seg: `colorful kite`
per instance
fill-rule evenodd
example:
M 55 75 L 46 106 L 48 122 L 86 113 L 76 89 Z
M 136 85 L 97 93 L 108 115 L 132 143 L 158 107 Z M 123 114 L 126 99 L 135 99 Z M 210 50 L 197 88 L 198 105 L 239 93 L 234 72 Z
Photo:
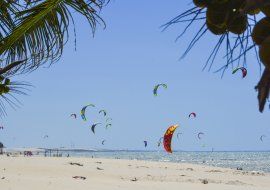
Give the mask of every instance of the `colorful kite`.
M 95 128 L 96 126 L 102 124 L 100 123 L 96 123 L 92 125 L 91 128 L 92 131 L 95 135 Z
M 247 69 L 243 67 L 239 67 L 241 68 L 237 68 L 233 70 L 232 74 L 234 74 L 239 70 L 243 71 L 242 72 L 242 78 L 245 78 L 247 74 Z
M 71 118 L 72 116 L 75 120 L 77 117 L 78 116 L 74 113 L 70 115 Z
M 160 86 L 161 86 L 166 89 L 167 89 L 167 85 L 165 84 L 159 84 L 155 86 L 153 90 L 154 97 L 155 96 L 157 96 L 157 92 Z
M 112 126 L 113 125 L 109 123 L 110 124 L 106 124 L 106 129 L 109 129 L 107 128 Z
M 201 139 L 201 135 L 205 135 L 204 134 L 203 132 L 199 132 L 197 135 L 198 139 Z
M 95 105 L 91 104 L 89 104 L 85 106 L 81 109 L 81 116 L 84 121 L 86 121 L 87 120 L 85 115 L 86 109 L 87 107 L 92 106 L 90 107 L 95 107 Z
M 103 113 L 104 117 L 108 114 L 107 113 L 106 110 L 101 110 L 100 109 L 99 114 L 102 113 Z
M 144 146 L 147 147 L 148 144 L 147 141 L 142 141 L 144 142 Z
M 163 142 L 164 148 L 168 153 L 172 153 L 171 145 L 171 141 L 174 133 L 175 131 L 178 127 L 178 125 L 173 125 L 169 127 L 166 131 L 163 138 Z
M 197 114 L 194 112 L 193 112 L 189 114 L 189 118 L 192 118 L 190 117 L 195 118 L 197 117 Z
M 265 136 L 267 135 L 262 135 L 260 138 L 261 142 L 263 142 L 263 138 L 267 137 Z

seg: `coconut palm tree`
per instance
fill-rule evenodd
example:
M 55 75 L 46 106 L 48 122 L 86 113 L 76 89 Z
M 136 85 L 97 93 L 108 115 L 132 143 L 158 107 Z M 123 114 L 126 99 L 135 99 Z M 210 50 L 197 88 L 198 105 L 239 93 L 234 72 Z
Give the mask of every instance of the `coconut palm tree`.
M 255 50 L 254 51 L 261 70 L 261 63 L 264 63 L 265 68 L 261 78 L 258 84 L 255 88 L 258 92 L 259 111 L 263 112 L 265 105 L 270 93 L 270 44 L 269 46 L 270 39 L 269 26 L 270 22 L 265 22 L 259 26 L 258 23 L 258 16 L 256 19 L 256 14 L 263 13 L 267 21 L 270 16 L 270 0 L 227 0 L 223 1 L 217 0 L 193 0 L 193 7 L 177 16 L 173 19 L 164 25 L 164 30 L 165 29 L 172 25 L 182 23 L 188 23 L 177 39 L 183 36 L 188 30 L 194 22 L 200 22 L 201 26 L 197 24 L 198 30 L 188 46 L 182 57 L 186 56 L 194 46 L 208 31 L 218 37 L 218 42 L 214 47 L 207 60 L 204 69 L 206 68 L 210 71 L 222 44 L 224 44 L 226 53 L 224 57 L 226 59 L 226 63 L 219 68 L 217 72 L 222 71 L 222 76 L 229 66 L 234 67 L 239 67 L 241 64 L 244 68 L 247 63 L 247 55 L 251 53 L 251 50 Z M 258 30 L 254 31 L 257 25 Z M 261 41 L 261 44 L 256 42 Z
M 0 79 L 0 96 L 10 104 L 14 106 L 14 102 L 4 95 L 12 92 L 4 86 L 7 86 L 2 82 L 6 79 L 18 74 L 21 74 L 33 71 L 43 64 L 47 63 L 52 64 L 58 61 L 63 53 L 64 47 L 69 38 L 69 32 L 71 28 L 75 31 L 73 15 L 75 14 L 79 14 L 87 20 L 93 35 L 98 24 L 105 26 L 103 19 L 99 15 L 101 10 L 110 0 L 2 0 L 0 3 Z M 25 85 L 17 82 L 22 88 L 18 89 L 18 87 L 15 92 L 20 93 Z M 0 99 L 0 109 L 4 111 L 4 104 Z M 5 112 L 1 111 L 2 115 Z

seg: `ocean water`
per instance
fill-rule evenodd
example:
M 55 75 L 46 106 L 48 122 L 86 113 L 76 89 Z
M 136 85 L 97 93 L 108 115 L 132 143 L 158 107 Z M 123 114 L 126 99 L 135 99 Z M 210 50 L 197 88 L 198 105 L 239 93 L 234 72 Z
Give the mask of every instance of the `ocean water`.
M 73 156 L 87 157 L 104 158 L 134 159 L 140 160 L 159 161 L 166 162 L 183 163 L 187 163 L 200 164 L 221 167 L 236 169 L 237 167 L 241 167 L 244 171 L 261 171 L 270 173 L 270 152 L 175 152 L 172 154 L 168 154 L 164 152 L 153 151 L 149 152 L 143 151 L 69 151 L 68 153 Z

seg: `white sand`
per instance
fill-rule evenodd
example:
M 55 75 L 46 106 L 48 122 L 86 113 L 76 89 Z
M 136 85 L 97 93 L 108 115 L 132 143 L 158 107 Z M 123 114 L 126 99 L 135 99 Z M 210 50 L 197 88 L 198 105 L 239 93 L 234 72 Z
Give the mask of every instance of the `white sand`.
M 117 190 L 115 189 L 125 190 L 129 189 L 134 190 L 198 190 L 206 189 L 213 190 L 270 190 L 270 174 L 264 173 L 238 171 L 230 169 L 219 168 L 197 165 L 159 162 L 155 162 L 131 160 L 125 160 L 81 158 L 61 158 L 27 157 L 14 157 L 0 156 L 0 189 L 3 190 Z M 70 161 L 82 164 L 84 166 L 69 165 Z M 85 176 L 86 180 L 78 179 L 74 179 L 73 176 Z M 208 180 L 208 184 L 203 184 L 202 181 L 204 179 Z M 98 167 L 104 170 L 97 170 Z M 136 177 L 137 181 L 130 181 L 135 179 Z

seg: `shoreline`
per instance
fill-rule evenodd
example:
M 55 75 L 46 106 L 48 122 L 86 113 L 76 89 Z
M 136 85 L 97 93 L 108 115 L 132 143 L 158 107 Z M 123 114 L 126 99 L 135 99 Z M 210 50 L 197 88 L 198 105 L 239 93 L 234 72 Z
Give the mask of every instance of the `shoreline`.
M 15 156 L 0 156 L 0 182 L 2 189 L 23 190 L 31 190 L 38 189 L 42 190 L 53 189 L 62 189 L 69 190 L 77 188 L 77 190 L 91 188 L 103 190 L 108 189 L 147 189 L 161 189 L 170 188 L 171 190 L 182 188 L 194 190 L 197 189 L 215 189 L 224 190 L 231 189 L 240 190 L 244 189 L 257 190 L 265 190 L 270 188 L 270 173 L 241 171 L 232 169 L 193 164 L 183 163 L 162 162 L 139 160 L 135 160 L 82 157 L 49 157 L 35 156 L 31 157 Z
M 8 151 L 4 152 L 4 155 L 13 157 L 22 156 L 54 157 L 58 157 L 85 158 L 113 159 L 147 161 L 171 163 L 180 164 L 190 164 L 213 167 L 217 167 L 227 169 L 237 169 L 242 171 L 270 173 L 270 169 L 267 161 L 262 160 L 259 162 L 256 160 L 249 160 L 249 157 L 256 156 L 254 153 L 261 153 L 263 156 L 269 152 L 232 152 L 217 152 L 212 154 L 208 152 L 174 152 L 175 154 L 168 155 L 163 152 L 153 151 L 120 151 L 116 150 L 110 151 L 90 151 L 82 149 L 55 149 L 27 148 L 14 148 L 12 149 L 8 149 Z M 239 153 L 236 157 L 234 154 L 221 154 L 223 153 Z M 32 155 L 24 155 L 25 153 L 30 151 Z M 246 155 L 240 154 L 242 153 L 252 153 Z M 246 160 L 243 156 L 248 156 Z M 51 152 L 47 150 L 53 150 Z M 119 154 L 112 154 L 117 153 Z
M 36 150 L 41 151 L 48 150 L 52 150 L 57 151 L 55 150 L 64 151 L 76 151 L 95 152 L 165 152 L 161 149 L 146 150 L 140 149 L 129 149 L 108 149 L 90 148 L 92 149 L 82 148 L 51 148 L 33 147 L 16 147 L 12 148 L 3 148 L 4 152 L 6 150 L 8 150 L 8 152 L 15 152 L 27 150 Z M 240 152 L 238 153 L 244 152 L 242 153 L 251 152 L 266 152 L 266 153 L 270 152 L 270 150 L 213 150 L 215 151 L 207 150 L 175 150 L 172 152 L 176 153 L 183 152 L 207 152 L 207 153 L 211 152 L 216 153 L 220 153 L 224 152 L 227 153 L 231 153 L 229 152 L 235 153 Z

